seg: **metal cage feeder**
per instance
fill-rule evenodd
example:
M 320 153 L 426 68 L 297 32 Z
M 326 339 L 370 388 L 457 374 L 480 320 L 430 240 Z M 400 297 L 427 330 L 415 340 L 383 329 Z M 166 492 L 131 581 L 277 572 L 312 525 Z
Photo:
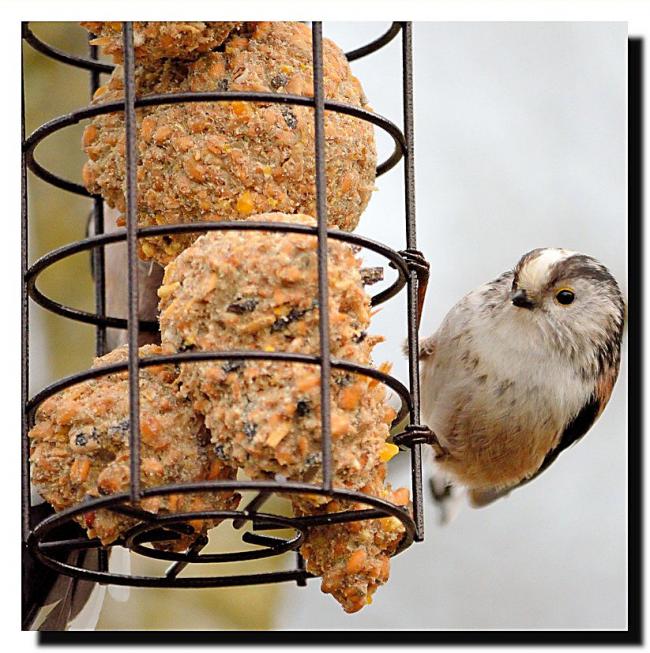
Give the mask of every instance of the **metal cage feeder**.
M 24 550 L 42 564 L 62 574 L 100 583 L 149 587 L 217 587 L 291 581 L 304 586 L 310 575 L 298 550 L 309 527 L 393 516 L 402 522 L 405 532 L 397 552 L 424 538 L 421 445 L 435 440 L 430 430 L 420 423 L 420 403 L 417 330 L 428 276 L 428 265 L 417 249 L 414 190 L 412 44 L 411 23 L 394 23 L 377 39 L 346 54 L 349 62 L 377 51 L 400 34 L 402 42 L 403 131 L 383 116 L 323 98 L 322 23 L 312 22 L 314 97 L 274 93 L 214 92 L 135 96 L 133 30 L 131 22 L 123 22 L 125 86 L 125 100 L 82 108 L 45 123 L 25 139 L 23 91 L 22 190 L 22 529 Z M 157 323 L 138 319 L 137 239 L 146 236 L 212 230 L 255 230 L 312 234 L 318 240 L 319 306 L 327 306 L 327 241 L 332 237 L 381 254 L 398 273 L 394 283 L 371 298 L 373 306 L 383 303 L 406 287 L 409 378 L 408 389 L 394 377 L 375 369 L 330 357 L 329 322 L 327 311 L 321 311 L 319 320 L 320 354 L 312 355 L 257 351 L 193 352 L 137 359 L 138 331 L 157 330 Z M 275 481 L 209 481 L 140 488 L 139 368 L 161 364 L 213 360 L 248 360 L 252 359 L 304 363 L 320 367 L 323 484 Z M 314 108 L 317 227 L 277 223 L 230 222 L 183 224 L 160 227 L 138 227 L 136 215 L 136 108 L 171 103 L 232 101 L 236 99 L 300 105 Z M 59 391 L 86 380 L 128 369 L 129 379 L 131 491 L 90 500 L 41 519 L 35 519 L 30 493 L 29 431 L 39 404 Z M 332 486 L 329 378 L 332 369 L 347 370 L 379 380 L 400 395 L 403 404 L 395 423 L 409 415 L 409 426 L 392 440 L 410 452 L 412 511 L 366 494 L 336 488 Z M 406 248 L 400 252 L 360 235 L 326 228 L 324 111 L 343 112 L 387 131 L 394 141 L 394 152 L 376 168 L 379 176 L 403 161 Z M 60 177 L 43 167 L 35 157 L 35 148 L 51 134 L 90 117 L 117 111 L 124 112 L 126 135 L 126 229 L 104 233 L 103 198 L 89 193 L 82 185 Z M 96 356 L 106 353 L 106 328 L 127 329 L 129 349 L 129 361 L 69 375 L 28 397 L 29 359 L 28 336 L 30 299 L 56 315 L 96 326 Z M 27 169 L 50 185 L 93 200 L 92 220 L 95 235 L 65 245 L 28 264 L 28 230 Z M 59 304 L 37 288 L 38 276 L 53 264 L 81 251 L 92 252 L 95 289 L 95 313 Z M 200 518 L 231 519 L 236 529 L 251 521 L 253 531 L 241 530 L 243 543 L 259 547 L 238 552 L 201 553 L 208 539 L 202 535 L 184 553 L 156 550 L 146 544 L 188 532 L 190 520 Z M 133 506 L 140 499 L 163 494 L 250 490 L 257 494 L 241 510 L 154 514 Z M 287 517 L 261 511 L 271 494 L 318 494 L 364 504 L 368 508 L 303 517 Z M 128 320 L 105 314 L 104 247 L 125 240 L 128 248 Z M 285 571 L 219 576 L 179 576 L 188 565 L 249 560 L 284 554 L 296 551 L 296 567 Z M 99 540 L 88 539 L 72 518 L 100 507 L 137 518 L 141 522 L 110 546 L 102 546 Z M 113 66 L 98 60 L 97 46 L 90 46 L 89 58 L 70 55 L 39 40 L 24 22 L 22 36 L 29 45 L 53 60 L 89 71 L 91 94 L 98 88 L 101 73 L 111 73 Z M 108 548 L 119 543 L 142 555 L 172 562 L 162 576 L 121 575 L 108 570 Z M 70 562 L 70 551 L 97 548 L 100 569 L 89 569 Z M 292 529 L 295 534 L 284 539 L 259 532 L 277 529 Z

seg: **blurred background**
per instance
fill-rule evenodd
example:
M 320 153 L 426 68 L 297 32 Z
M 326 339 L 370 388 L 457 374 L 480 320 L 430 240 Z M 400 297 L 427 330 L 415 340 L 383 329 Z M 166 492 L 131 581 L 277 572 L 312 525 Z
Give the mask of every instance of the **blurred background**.
M 414 27 L 416 182 L 418 245 L 431 263 L 431 277 L 421 332 L 431 334 L 452 305 L 466 292 L 513 266 L 524 252 L 539 246 L 561 246 L 593 255 L 609 267 L 627 296 L 626 100 L 627 34 L 626 23 L 416 23 Z M 372 606 L 348 616 L 332 598 L 320 593 L 318 579 L 302 589 L 290 584 L 207 590 L 132 590 L 127 604 L 106 598 L 98 629 L 346 629 L 563 628 L 625 629 L 627 622 L 627 349 L 625 345 L 621 374 L 608 407 L 586 439 L 570 450 L 536 482 L 483 510 L 465 508 L 451 525 L 440 527 L 434 505 L 426 498 L 426 541 L 412 546 L 393 560 L 390 581 L 375 594 Z M 32 304 L 30 330 L 32 394 L 59 377 L 87 368 L 94 354 L 94 329 L 49 314 Z M 48 119 L 88 103 L 88 74 L 53 61 L 25 46 L 26 134 Z M 30 174 L 30 262 L 54 248 L 84 236 L 90 201 L 52 188 Z M 401 45 L 398 38 L 382 50 L 352 64 L 374 110 L 401 125 Z M 401 164 L 382 177 L 357 231 L 400 250 L 405 244 Z M 93 310 L 94 302 L 88 256 L 85 252 L 56 266 L 39 281 L 45 293 L 71 306 Z M 393 361 L 395 375 L 406 383 L 408 369 L 400 351 L 405 332 L 405 298 L 393 298 L 375 318 L 372 331 L 389 336 L 375 351 L 375 359 Z M 43 165 L 77 181 L 85 158 L 80 145 L 83 124 L 53 135 L 36 152 Z M 54 46 L 80 54 L 87 53 L 86 31 L 73 23 L 33 23 L 35 33 Z M 372 23 L 325 23 L 324 33 L 347 51 L 373 39 L 388 26 Z M 227 574 L 293 567 L 293 554 L 242 567 L 229 564 Z M 391 481 L 408 485 L 410 463 L 405 453 L 391 461 Z M 211 538 L 227 549 L 235 547 L 238 536 L 224 523 Z M 133 556 L 134 571 L 149 572 L 157 563 Z M 377 133 L 380 158 L 390 154 L 391 140 Z M 384 263 L 368 255 L 368 265 Z

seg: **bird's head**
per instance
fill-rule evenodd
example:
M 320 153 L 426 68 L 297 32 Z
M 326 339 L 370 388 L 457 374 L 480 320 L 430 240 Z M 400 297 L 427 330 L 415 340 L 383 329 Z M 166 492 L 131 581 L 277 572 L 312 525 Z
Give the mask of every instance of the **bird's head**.
M 515 266 L 509 299 L 513 310 L 519 319 L 533 319 L 559 347 L 573 355 L 593 355 L 599 360 L 611 358 L 611 362 L 617 361 L 624 319 L 624 303 L 617 283 L 607 268 L 590 256 L 559 248 L 539 248 L 526 253 Z

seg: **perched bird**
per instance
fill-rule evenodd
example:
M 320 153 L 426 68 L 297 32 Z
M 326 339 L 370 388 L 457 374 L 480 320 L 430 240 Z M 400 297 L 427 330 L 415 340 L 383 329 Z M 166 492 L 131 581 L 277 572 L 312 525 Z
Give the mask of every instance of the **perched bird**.
M 542 248 L 526 253 L 514 268 L 469 293 L 450 310 L 437 332 L 420 343 L 423 422 L 435 432 L 440 446 L 435 449 L 437 471 L 453 486 L 464 488 L 473 507 L 485 506 L 538 476 L 555 461 L 560 453 L 585 435 L 607 404 L 618 374 L 624 319 L 624 303 L 619 287 L 609 271 L 592 257 L 564 249 Z M 444 501 L 454 494 L 437 479 L 432 485 L 434 497 Z

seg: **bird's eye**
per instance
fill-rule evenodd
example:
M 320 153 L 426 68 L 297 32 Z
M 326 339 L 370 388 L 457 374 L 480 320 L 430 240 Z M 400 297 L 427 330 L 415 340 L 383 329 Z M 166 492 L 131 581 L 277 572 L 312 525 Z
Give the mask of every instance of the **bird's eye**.
M 558 302 L 563 305 L 567 305 L 572 303 L 574 301 L 575 297 L 574 293 L 570 290 L 566 289 L 562 289 L 556 293 L 555 297 Z

